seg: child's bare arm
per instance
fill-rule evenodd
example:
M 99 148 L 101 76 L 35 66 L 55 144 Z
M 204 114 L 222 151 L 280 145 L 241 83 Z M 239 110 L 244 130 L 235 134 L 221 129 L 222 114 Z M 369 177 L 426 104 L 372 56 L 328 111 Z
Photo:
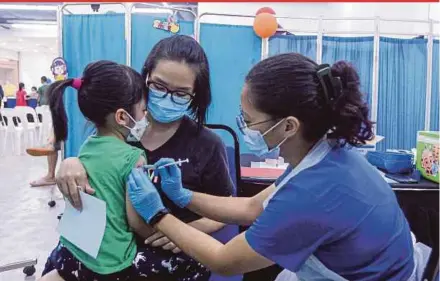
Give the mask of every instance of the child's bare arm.
M 147 238 L 152 235 L 155 231 L 152 227 L 147 224 L 137 213 L 133 207 L 127 193 L 126 196 L 126 207 L 127 217 L 128 223 L 133 230 L 139 235 L 143 238 Z M 137 168 L 142 166 L 146 164 L 146 160 L 145 159 L 142 155 L 135 166 Z

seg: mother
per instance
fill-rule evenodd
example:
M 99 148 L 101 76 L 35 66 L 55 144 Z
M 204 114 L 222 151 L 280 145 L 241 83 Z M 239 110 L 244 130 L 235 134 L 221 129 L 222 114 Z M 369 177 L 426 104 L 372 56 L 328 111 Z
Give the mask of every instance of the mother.
M 206 112 L 211 101 L 210 78 L 208 60 L 201 46 L 191 36 L 177 35 L 162 40 L 155 45 L 146 60 L 142 71 L 142 75 L 149 88 L 147 110 L 150 124 L 140 142 L 131 144 L 145 150 L 149 163 L 154 163 L 164 157 L 171 157 L 177 159 L 189 159 L 189 163 L 182 166 L 183 183 L 188 189 L 203 193 L 219 196 L 232 196 L 233 186 L 228 171 L 226 154 L 224 145 L 217 135 L 204 127 Z M 139 241 L 140 247 L 158 247 L 148 252 L 155 252 L 149 258 L 152 265 L 157 264 L 156 268 L 152 267 L 157 276 L 156 280 L 193 280 L 193 276 L 198 276 L 198 280 L 209 280 L 210 272 L 196 261 L 183 254 L 175 254 L 180 251 L 163 233 L 157 232 L 147 240 L 153 246 L 146 246 L 144 241 Z M 88 184 L 86 172 L 77 158 L 70 158 L 63 161 L 58 172 L 57 181 L 61 191 L 72 203 L 76 207 L 80 209 L 81 205 L 78 193 L 78 186 L 84 187 L 89 194 L 94 192 Z M 176 217 L 195 228 L 205 233 L 213 233 L 224 227 L 224 224 L 205 218 L 185 208 L 180 208 L 163 196 L 164 203 Z M 50 259 L 46 267 L 50 269 Z
M 326 280 L 347 281 L 386 280 L 390 281 L 419 280 L 423 269 L 423 261 L 415 253 L 408 224 L 398 204 L 394 192 L 377 171 L 356 151 L 344 145 L 357 146 L 373 138 L 372 123 L 368 118 L 368 108 L 363 101 L 359 88 L 359 76 L 347 62 L 339 62 L 331 66 L 318 64 L 299 54 L 291 53 L 271 57 L 257 64 L 247 75 L 241 98 L 242 114 L 238 116 L 239 126 L 245 136 L 244 140 L 254 151 L 265 152 L 279 151 L 289 164 L 285 173 L 271 186 L 252 198 L 229 198 L 212 196 L 198 193 L 183 187 L 180 181 L 180 169 L 173 165 L 158 170 L 162 179 L 162 190 L 177 204 L 200 214 L 220 221 L 239 224 L 251 224 L 250 228 L 224 245 L 199 231 L 182 223 L 162 205 L 156 189 L 142 172 L 134 169 L 129 179 L 129 196 L 136 210 L 146 221 L 165 234 L 185 252 L 214 271 L 227 275 L 245 273 L 277 263 L 286 269 L 279 278 L 287 276 L 290 280 Z M 157 168 L 172 160 L 164 159 L 155 164 Z

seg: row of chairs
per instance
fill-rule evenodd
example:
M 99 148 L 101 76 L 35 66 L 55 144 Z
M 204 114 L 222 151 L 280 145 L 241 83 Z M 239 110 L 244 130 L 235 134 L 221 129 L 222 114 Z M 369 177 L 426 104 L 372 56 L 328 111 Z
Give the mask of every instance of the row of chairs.
M 1 147 L 0 154 L 5 154 L 10 147 L 17 156 L 24 152 L 24 148 L 28 147 L 32 147 L 43 144 L 48 137 L 52 126 L 51 114 L 48 106 L 41 106 L 34 108 L 26 106 L 18 106 L 14 108 L 4 108 L 0 110 L 0 135 Z

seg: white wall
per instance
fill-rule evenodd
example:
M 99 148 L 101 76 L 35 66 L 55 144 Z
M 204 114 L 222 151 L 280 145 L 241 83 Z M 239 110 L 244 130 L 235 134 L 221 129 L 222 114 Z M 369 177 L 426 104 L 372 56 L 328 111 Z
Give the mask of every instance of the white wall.
M 56 53 L 46 53 L 24 52 L 20 52 L 19 57 L 19 76 L 20 82 L 25 82 L 26 90 L 30 91 L 31 87 L 34 86 L 39 87 L 41 83 L 40 80 L 41 76 L 45 76 L 53 80 L 53 76 L 50 70 L 50 66 L 54 58 L 57 57 Z
M 440 4 L 416 3 L 199 3 L 199 15 L 206 12 L 226 14 L 254 15 L 259 8 L 267 6 L 273 8 L 278 16 L 297 17 L 306 17 L 317 18 L 321 16 L 329 18 L 354 17 L 379 17 L 383 18 L 424 20 L 433 19 L 440 20 Z M 355 31 L 374 32 L 374 21 L 340 21 L 325 21 L 323 26 L 325 30 L 329 31 L 349 33 Z M 423 34 L 429 31 L 428 24 L 414 23 L 388 22 L 381 22 L 381 31 L 391 33 L 414 33 Z M 278 22 L 285 28 L 295 31 L 302 30 L 307 30 L 314 31 L 318 29 L 318 21 L 314 20 L 299 20 L 279 19 Z M 207 16 L 202 18 L 202 22 L 207 22 L 225 24 L 248 25 L 252 25 L 253 19 L 227 17 Z M 435 28 L 438 32 L 438 23 Z
M 14 51 L 1 48 L 0 49 L 0 59 L 14 60 L 18 60 L 18 52 L 14 52 Z

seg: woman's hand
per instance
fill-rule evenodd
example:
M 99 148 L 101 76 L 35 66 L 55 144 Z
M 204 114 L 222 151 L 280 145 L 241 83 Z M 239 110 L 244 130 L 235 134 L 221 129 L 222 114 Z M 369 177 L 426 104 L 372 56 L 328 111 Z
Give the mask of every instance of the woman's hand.
M 83 166 L 78 158 L 67 158 L 61 163 L 60 167 L 56 176 L 56 182 L 60 191 L 70 202 L 76 209 L 81 210 L 82 208 L 82 204 L 79 193 L 80 189 L 85 192 L 89 194 L 94 194 L 95 191 L 90 185 L 87 178 L 87 174 Z
M 131 173 L 128 178 L 128 194 L 131 202 L 137 213 L 148 223 L 150 223 L 150 221 L 157 213 L 165 208 L 160 197 L 159 193 L 154 185 L 143 171 L 143 169 L 133 169 Z
M 174 243 L 170 241 L 168 237 L 164 236 L 161 232 L 156 232 L 145 240 L 145 244 L 151 244 L 151 246 L 156 247 L 161 247 L 165 250 L 169 250 L 176 254 L 177 253 L 181 252 L 181 251 Z
M 193 192 L 185 188 L 183 188 L 182 184 L 181 173 L 180 168 L 176 165 L 171 165 L 166 167 L 160 168 L 163 166 L 175 162 L 173 159 L 163 158 L 154 164 L 156 170 L 159 174 L 161 178 L 161 187 L 164 192 L 167 196 L 170 199 L 177 205 L 182 208 L 186 207 L 190 202 L 192 198 Z

